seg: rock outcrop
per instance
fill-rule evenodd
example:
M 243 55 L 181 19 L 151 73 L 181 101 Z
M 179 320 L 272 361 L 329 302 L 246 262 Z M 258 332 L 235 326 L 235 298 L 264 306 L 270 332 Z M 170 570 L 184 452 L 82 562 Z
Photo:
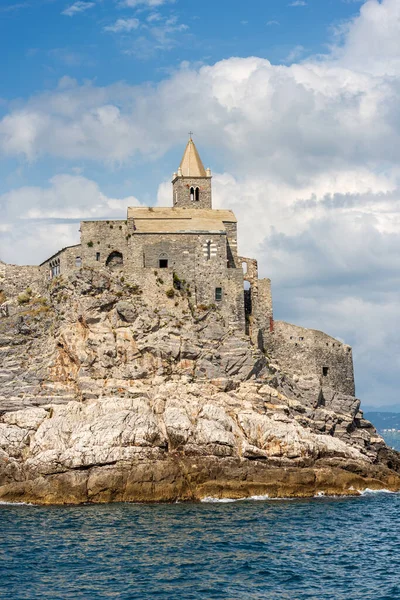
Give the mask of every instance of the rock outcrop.
M 57 503 L 196 500 L 205 496 L 236 497 L 265 494 L 271 496 L 311 496 L 318 493 L 351 494 L 367 487 L 400 490 L 400 455 L 387 447 L 370 422 L 364 419 L 357 399 L 320 386 L 320 381 L 282 374 L 276 364 L 251 344 L 249 337 L 229 327 L 215 307 L 193 307 L 188 290 L 169 290 L 157 274 L 145 293 L 137 286 L 125 282 L 123 276 L 99 270 L 83 269 L 69 279 L 57 278 L 43 289 L 3 299 L 0 327 L 0 500 Z

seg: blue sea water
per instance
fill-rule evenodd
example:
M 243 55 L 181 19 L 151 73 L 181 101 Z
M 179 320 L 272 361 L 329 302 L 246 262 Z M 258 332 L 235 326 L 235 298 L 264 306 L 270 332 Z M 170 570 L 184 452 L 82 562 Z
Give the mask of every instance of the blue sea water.
M 132 600 L 162 599 L 197 600 L 201 599 L 248 600 L 399 600 L 400 593 L 400 494 L 367 494 L 357 498 L 296 500 L 162 505 L 123 504 L 71 507 L 0 506 L 0 598 L 10 600 L 86 600 L 109 599 Z

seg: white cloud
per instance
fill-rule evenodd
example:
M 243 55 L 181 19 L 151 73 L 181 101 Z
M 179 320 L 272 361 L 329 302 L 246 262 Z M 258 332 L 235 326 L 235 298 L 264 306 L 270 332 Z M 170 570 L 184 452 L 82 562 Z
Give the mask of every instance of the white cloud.
M 95 2 L 88 2 L 80 0 L 78 0 L 78 1 L 66 8 L 61 14 L 68 16 L 73 16 L 77 14 L 81 13 L 95 6 Z
M 365 72 L 379 76 L 386 75 L 398 76 L 400 71 L 400 2 L 396 0 L 368 0 L 360 9 L 360 14 L 350 21 L 343 24 L 336 30 L 339 46 L 333 49 L 333 57 L 340 61 L 340 64 L 350 69 Z
M 268 26 L 278 25 L 280 24 L 279 21 L 275 20 L 269 20 L 271 21 L 267 21 L 266 24 Z
M 139 206 L 139 201 L 133 196 L 120 199 L 107 197 L 95 182 L 81 176 L 61 174 L 52 178 L 47 187 L 26 187 L 18 188 L 0 196 L 0 208 L 3 220 L 0 242 L 0 259 L 7 262 L 38 264 L 62 247 L 79 243 L 79 221 L 84 219 L 109 218 L 126 218 L 127 206 Z
M 304 46 L 301 45 L 297 45 L 290 51 L 285 60 L 285 62 L 290 63 L 291 63 L 298 59 L 305 54 L 306 50 Z
M 124 32 L 129 32 L 138 29 L 140 23 L 138 19 L 134 18 L 128 19 L 119 19 L 112 25 L 104 27 L 104 30 L 117 33 Z
M 307 6 L 307 2 L 303 0 L 295 0 L 295 1 L 289 4 L 289 6 L 294 7 L 302 7 Z

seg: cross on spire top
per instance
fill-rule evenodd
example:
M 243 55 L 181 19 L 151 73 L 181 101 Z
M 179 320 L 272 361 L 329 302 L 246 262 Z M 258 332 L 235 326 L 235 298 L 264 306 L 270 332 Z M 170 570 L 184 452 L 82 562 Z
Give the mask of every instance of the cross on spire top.
M 190 131 L 189 132 L 189 138 L 191 141 L 194 132 Z

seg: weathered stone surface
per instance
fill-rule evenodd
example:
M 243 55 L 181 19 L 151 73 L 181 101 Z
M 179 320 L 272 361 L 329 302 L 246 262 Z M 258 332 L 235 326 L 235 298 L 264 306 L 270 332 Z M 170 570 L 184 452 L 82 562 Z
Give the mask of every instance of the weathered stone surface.
M 241 333 L 210 308 L 196 313 L 187 296 L 166 300 L 165 291 L 161 286 L 148 298 L 122 283 L 119 276 L 83 269 L 69 279 L 52 280 L 46 300 L 38 296 L 26 307 L 9 300 L 14 308 L 0 317 L 0 499 L 49 503 L 126 501 L 165 501 L 196 499 L 209 495 L 238 497 L 255 494 L 305 496 L 320 492 L 345 493 L 366 487 L 400 488 L 400 455 L 387 448 L 371 423 L 363 419 L 358 399 L 321 385 L 316 377 L 284 374 Z

